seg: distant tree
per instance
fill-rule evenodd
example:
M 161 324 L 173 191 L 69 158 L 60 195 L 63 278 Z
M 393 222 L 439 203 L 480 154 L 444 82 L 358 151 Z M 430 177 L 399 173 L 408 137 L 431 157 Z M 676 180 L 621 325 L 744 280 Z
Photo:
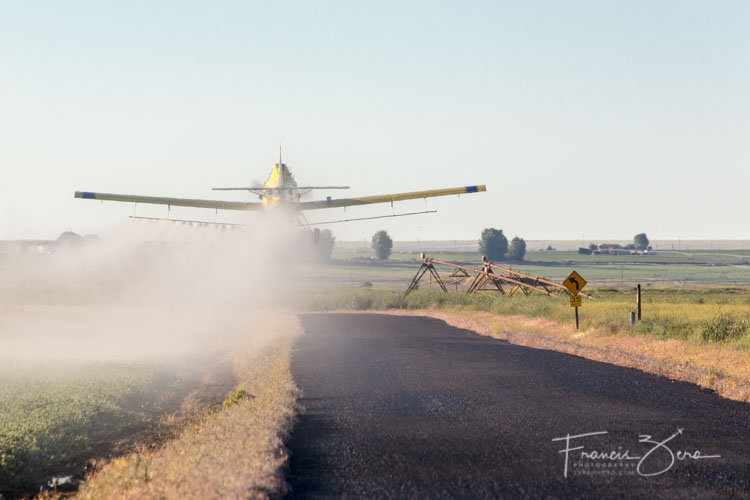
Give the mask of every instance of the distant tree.
M 320 233 L 318 245 L 316 247 L 316 255 L 319 260 L 326 261 L 330 260 L 335 244 L 335 238 L 332 233 L 332 231 L 328 229 L 323 229 Z
M 526 251 L 526 244 L 523 239 L 518 237 L 514 237 L 511 241 L 509 250 L 508 255 L 509 260 L 514 261 L 523 261 Z
M 590 251 L 591 252 L 598 250 L 598 245 L 593 243 L 591 243 L 588 248 Z
M 589 248 L 579 247 L 578 252 L 579 254 L 584 255 L 588 255 L 592 254 L 592 250 Z
M 58 238 L 56 242 L 58 246 L 65 247 L 75 247 L 79 246 L 83 243 L 84 239 L 79 235 L 71 231 L 66 231 L 61 234 Z
M 644 250 L 648 248 L 649 244 L 649 239 L 645 233 L 640 233 L 634 236 L 634 243 L 635 247 L 639 250 Z
M 548 251 L 555 251 L 555 247 L 554 249 L 551 245 L 547 245 L 549 246 L 545 249 Z
M 386 231 L 380 230 L 373 235 L 372 240 L 372 247 L 375 251 L 376 255 L 379 260 L 387 260 L 390 256 L 393 244 L 392 240 Z
M 480 235 L 479 246 L 480 252 L 490 260 L 501 260 L 505 259 L 508 249 L 508 242 L 501 229 L 489 228 L 485 228 Z

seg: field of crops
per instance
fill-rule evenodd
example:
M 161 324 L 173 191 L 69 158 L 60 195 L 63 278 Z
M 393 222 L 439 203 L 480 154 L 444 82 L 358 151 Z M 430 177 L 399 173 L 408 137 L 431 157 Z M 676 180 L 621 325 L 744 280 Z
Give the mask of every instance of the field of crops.
M 170 380 L 154 365 L 134 364 L 96 363 L 47 366 L 39 364 L 21 364 L 6 363 L 0 369 L 0 492 L 9 497 L 39 489 L 38 479 L 82 468 L 92 449 L 103 446 L 114 437 L 144 429 L 162 412 L 169 401 L 154 394 L 157 389 L 163 390 L 165 385 L 178 385 L 176 380 Z
M 663 264 L 750 264 L 750 251 L 746 250 L 716 251 L 705 250 L 685 251 L 677 251 L 665 250 L 642 255 L 608 255 L 580 254 L 576 251 L 550 251 L 528 250 L 525 255 L 525 260 L 530 263 L 562 263 L 566 262 L 589 263 Z M 481 260 L 481 254 L 477 251 L 459 251 L 455 252 L 447 251 L 427 252 L 427 255 L 444 260 L 475 261 Z M 373 251 L 334 250 L 334 257 L 340 259 L 361 259 L 375 256 Z M 419 258 L 420 252 L 395 252 L 390 255 L 390 260 L 410 260 Z
M 643 286 L 664 287 L 750 286 L 750 256 L 748 251 L 738 250 L 730 252 L 663 252 L 653 255 L 634 256 L 580 255 L 576 252 L 527 252 L 525 261 L 498 264 L 530 275 L 541 276 L 554 280 L 562 280 L 574 269 L 586 278 L 593 287 L 628 287 L 640 282 Z M 328 266 L 321 266 L 311 273 L 311 281 L 325 274 L 325 285 L 357 286 L 366 281 L 378 286 L 393 288 L 405 287 L 421 265 L 419 255 L 410 253 L 394 253 L 388 261 L 377 261 L 372 259 L 372 253 L 334 253 L 334 258 Z M 475 267 L 480 267 L 481 255 L 476 252 L 430 254 L 438 260 L 474 263 Z
M 70 476 L 74 483 L 83 478 L 90 459 L 104 459 L 130 452 L 136 446 L 157 444 L 169 438 L 192 418 L 198 418 L 206 411 L 217 408 L 236 383 L 231 359 L 207 355 L 188 359 L 128 362 L 56 361 L 52 363 L 4 361 L 0 371 L 0 494 L 11 498 L 39 491 L 40 487 L 48 487 L 53 478 Z

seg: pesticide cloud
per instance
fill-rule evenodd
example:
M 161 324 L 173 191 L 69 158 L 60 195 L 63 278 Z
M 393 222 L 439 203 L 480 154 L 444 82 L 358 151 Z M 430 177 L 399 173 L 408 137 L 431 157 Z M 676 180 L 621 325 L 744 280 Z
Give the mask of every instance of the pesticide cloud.
M 204 416 L 221 410 L 225 401 L 262 393 L 268 381 L 253 371 L 269 369 L 297 330 L 297 319 L 278 305 L 295 271 L 289 264 L 291 257 L 304 258 L 310 237 L 291 225 L 289 218 L 271 214 L 249 222 L 247 229 L 223 229 L 218 226 L 168 222 L 129 220 L 95 237 L 82 238 L 71 234 L 60 238 L 47 254 L 44 244 L 28 252 L 0 254 L 0 498 L 23 498 L 55 485 L 54 478 L 68 478 L 73 488 L 83 479 L 89 459 L 131 453 L 138 445 L 173 436 Z
M 290 278 L 291 268 L 286 264 L 293 252 L 299 254 L 308 240 L 282 216 L 269 215 L 252 221 L 246 229 L 227 229 L 216 226 L 156 221 L 128 221 L 100 234 L 100 238 L 91 238 L 75 244 L 58 244 L 49 255 L 2 255 L 0 262 L 3 278 L 0 288 L 0 302 L 3 313 L 0 322 L 0 359 L 17 361 L 76 360 L 145 360 L 175 358 L 260 344 L 272 334 L 274 313 L 281 291 Z

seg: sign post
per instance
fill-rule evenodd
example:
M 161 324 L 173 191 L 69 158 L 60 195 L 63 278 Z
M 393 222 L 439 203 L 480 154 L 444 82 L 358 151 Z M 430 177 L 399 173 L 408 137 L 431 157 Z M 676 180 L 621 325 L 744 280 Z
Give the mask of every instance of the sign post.
M 569 290 L 572 295 L 570 297 L 570 305 L 575 308 L 576 329 L 579 330 L 579 315 L 578 308 L 582 306 L 582 299 L 579 293 L 587 283 L 585 279 L 579 275 L 576 271 L 572 271 L 570 275 L 564 280 L 563 285 Z
M 637 301 L 637 320 L 641 322 L 641 285 L 637 283 L 636 303 Z

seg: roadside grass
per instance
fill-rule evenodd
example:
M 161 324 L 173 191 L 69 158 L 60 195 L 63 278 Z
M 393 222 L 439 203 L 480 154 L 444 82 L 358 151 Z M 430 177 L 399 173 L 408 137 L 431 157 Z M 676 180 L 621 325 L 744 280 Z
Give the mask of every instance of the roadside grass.
M 580 312 L 583 330 L 600 330 L 611 334 L 648 335 L 664 339 L 679 339 L 699 344 L 718 343 L 729 349 L 750 350 L 750 290 L 737 288 L 688 290 L 682 289 L 656 289 L 643 291 L 643 319 L 634 325 L 630 324 L 630 313 L 636 310 L 634 293 L 608 289 L 591 291 L 596 300 L 585 300 Z M 470 295 L 465 293 L 417 290 L 404 299 L 402 294 L 392 289 L 333 289 L 323 293 L 294 295 L 295 305 L 305 310 L 316 311 L 330 310 L 447 309 L 488 312 L 499 315 L 550 319 L 561 324 L 570 324 L 573 320 L 573 311 L 566 297 L 524 296 L 519 293 L 509 297 L 490 292 Z
M 301 328 L 295 317 L 276 317 L 274 328 L 275 340 L 268 346 L 258 351 L 238 353 L 233 363 L 238 383 L 216 410 L 204 412 L 177 437 L 156 450 L 144 448 L 127 456 L 115 459 L 102 467 L 90 477 L 77 493 L 76 498 L 92 499 L 115 498 L 265 498 L 280 495 L 286 490 L 282 470 L 287 460 L 283 440 L 292 427 L 299 393 L 291 376 L 290 365 L 292 345 Z

